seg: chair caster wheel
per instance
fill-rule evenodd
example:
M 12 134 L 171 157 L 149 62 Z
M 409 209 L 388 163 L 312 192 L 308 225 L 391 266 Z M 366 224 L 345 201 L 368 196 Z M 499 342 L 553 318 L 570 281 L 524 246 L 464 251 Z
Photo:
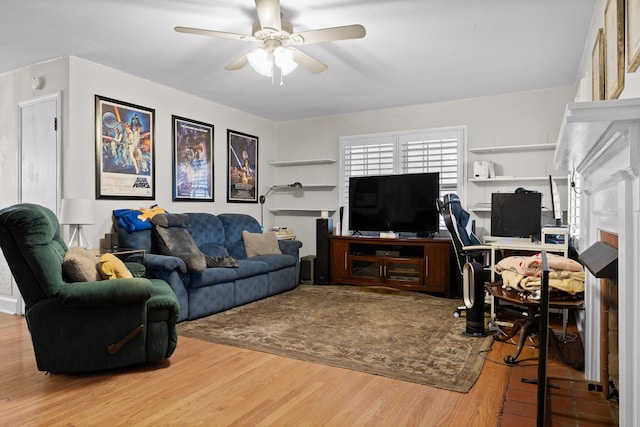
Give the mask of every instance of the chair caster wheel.
M 508 355 L 504 357 L 504 359 L 505 363 L 509 365 L 515 365 L 518 363 L 513 356 Z
M 452 315 L 454 318 L 458 318 L 462 315 L 461 314 L 460 310 L 457 310 L 453 312 Z

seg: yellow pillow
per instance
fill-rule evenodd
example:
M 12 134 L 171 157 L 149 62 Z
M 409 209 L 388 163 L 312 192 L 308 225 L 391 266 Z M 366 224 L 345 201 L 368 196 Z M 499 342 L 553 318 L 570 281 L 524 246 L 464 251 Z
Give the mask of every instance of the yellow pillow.
M 100 273 L 103 279 L 130 278 L 134 277 L 128 269 L 122 260 L 121 260 L 114 255 L 109 253 L 101 256 L 99 260 L 100 266 Z

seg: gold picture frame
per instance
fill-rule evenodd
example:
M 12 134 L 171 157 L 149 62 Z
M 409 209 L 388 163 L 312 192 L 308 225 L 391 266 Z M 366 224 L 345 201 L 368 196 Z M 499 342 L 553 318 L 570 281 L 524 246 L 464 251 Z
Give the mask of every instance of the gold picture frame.
M 605 9 L 605 25 L 604 29 L 605 39 L 605 99 L 617 99 L 624 88 L 624 77 L 625 73 L 624 60 L 624 0 L 608 0 Z
M 627 21 L 626 26 L 627 42 L 628 72 L 635 72 L 640 65 L 640 0 L 627 0 L 626 7 L 626 11 Z
M 592 52 L 592 100 L 595 101 L 604 100 L 605 72 L 604 41 L 604 29 L 600 28 L 597 35 Z

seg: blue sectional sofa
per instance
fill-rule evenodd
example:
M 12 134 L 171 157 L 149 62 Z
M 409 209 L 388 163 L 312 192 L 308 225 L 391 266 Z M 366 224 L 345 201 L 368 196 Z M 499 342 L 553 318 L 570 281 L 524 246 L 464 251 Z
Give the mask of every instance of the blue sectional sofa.
M 195 319 L 293 289 L 298 285 L 300 264 L 299 252 L 302 242 L 294 240 L 279 240 L 278 244 L 282 254 L 271 254 L 259 255 L 247 258 L 242 233 L 243 229 L 253 233 L 261 233 L 261 227 L 253 217 L 243 214 L 231 214 L 185 213 L 189 220 L 186 227 L 194 242 L 203 254 L 213 257 L 231 256 L 238 261 L 239 266 L 235 268 L 223 267 L 210 267 L 201 272 L 189 272 L 183 259 L 175 256 L 160 254 L 154 232 L 152 228 L 131 230 L 124 226 L 114 217 L 114 226 L 117 232 L 120 248 L 145 249 L 144 263 L 147 277 L 161 279 L 168 282 L 178 298 L 180 309 L 179 321 Z

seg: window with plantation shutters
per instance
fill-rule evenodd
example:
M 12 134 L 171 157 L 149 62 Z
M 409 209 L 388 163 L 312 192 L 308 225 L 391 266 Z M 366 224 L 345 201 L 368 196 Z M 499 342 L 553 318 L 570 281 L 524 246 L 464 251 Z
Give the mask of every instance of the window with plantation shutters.
M 464 186 L 465 181 L 466 127 L 455 127 L 347 137 L 341 137 L 341 171 L 340 196 L 341 204 L 348 212 L 349 178 L 353 176 L 380 175 L 433 172 L 440 172 L 440 194 L 457 193 L 462 197 L 466 194 Z

